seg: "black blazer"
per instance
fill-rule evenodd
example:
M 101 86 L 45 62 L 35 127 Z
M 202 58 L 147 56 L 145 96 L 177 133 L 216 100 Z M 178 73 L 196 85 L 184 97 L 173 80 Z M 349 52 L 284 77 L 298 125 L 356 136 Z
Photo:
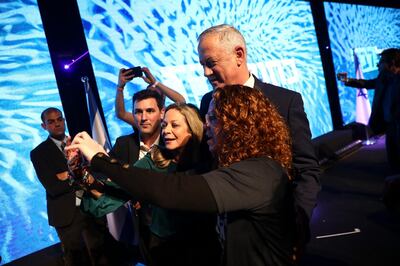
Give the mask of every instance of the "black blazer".
M 32 162 L 38 178 L 46 191 L 48 219 L 49 225 L 56 227 L 66 226 L 72 223 L 76 207 L 75 203 L 76 199 L 75 193 L 70 185 L 68 180 L 64 181 L 60 181 L 56 176 L 57 173 L 61 173 L 68 170 L 67 161 L 64 155 L 50 138 L 47 139 L 31 151 L 30 156 Z
M 375 134 L 383 134 L 386 130 L 386 123 L 384 119 L 384 114 L 383 112 L 384 108 L 383 104 L 384 94 L 386 90 L 387 84 L 387 79 L 384 74 L 380 73 L 377 78 L 369 80 L 359 79 L 349 79 L 345 84 L 346 86 L 358 88 L 374 89 L 375 91 L 373 100 L 372 104 L 371 113 L 369 121 L 369 125 Z
M 276 107 L 278 111 L 288 124 L 292 139 L 293 163 L 295 181 L 297 185 L 294 191 L 296 205 L 300 206 L 307 214 L 308 218 L 311 218 L 312 211 L 316 204 L 317 196 L 320 190 L 319 176 L 321 171 L 318 162 L 311 140 L 311 134 L 307 117 L 304 111 L 302 98 L 299 93 L 270 84 L 265 83 L 259 80 L 255 76 L 255 88 L 261 90 L 264 94 Z M 212 91 L 204 95 L 201 101 L 200 111 L 203 120 L 208 109 L 209 104 L 212 98 Z
M 140 145 L 139 134 L 136 132 L 129 135 L 122 136 L 117 138 L 115 143 L 111 151 L 110 152 L 110 156 L 119 160 L 124 163 L 129 163 L 127 164 L 132 165 L 138 160 L 139 156 Z

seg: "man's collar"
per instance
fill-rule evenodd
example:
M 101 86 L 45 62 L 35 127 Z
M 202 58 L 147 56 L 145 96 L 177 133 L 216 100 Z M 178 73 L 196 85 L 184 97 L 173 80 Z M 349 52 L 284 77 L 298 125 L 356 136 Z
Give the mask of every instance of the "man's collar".
M 61 144 L 62 142 L 66 142 L 68 138 L 66 135 L 63 140 L 59 140 L 54 138 L 51 136 L 48 137 L 53 140 L 56 144 Z
M 60 147 L 62 147 L 62 143 L 63 143 L 67 143 L 67 141 L 68 137 L 66 135 L 63 140 L 59 140 L 54 138 L 50 136 L 49 137 L 61 150 L 64 149 Z M 65 148 L 65 144 L 64 145 Z
M 255 83 L 255 79 L 253 75 L 250 73 L 250 77 L 249 78 L 243 85 L 249 87 L 254 88 Z
M 154 145 L 158 145 L 160 141 L 160 135 L 158 135 L 158 136 L 154 143 L 150 145 L 150 147 L 147 147 L 142 140 L 141 141 L 140 137 L 139 135 L 140 147 L 146 147 L 149 149 L 151 149 Z

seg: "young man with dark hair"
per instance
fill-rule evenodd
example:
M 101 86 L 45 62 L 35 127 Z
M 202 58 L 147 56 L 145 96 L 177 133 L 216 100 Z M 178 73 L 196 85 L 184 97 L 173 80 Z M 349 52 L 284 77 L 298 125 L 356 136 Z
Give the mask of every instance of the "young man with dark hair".
M 133 116 L 133 123 L 134 133 L 118 137 L 110 153 L 115 158 L 122 162 L 132 166 L 138 160 L 144 157 L 150 150 L 153 146 L 159 144 L 160 140 L 161 124 L 164 112 L 164 102 L 162 97 L 157 91 L 145 89 L 137 92 L 132 96 L 133 108 L 132 112 Z M 134 233 L 140 235 L 139 242 L 136 246 L 128 245 L 128 250 L 124 253 L 129 253 L 133 250 L 133 254 L 137 254 L 137 247 L 139 248 L 142 257 L 138 260 L 144 260 L 145 264 L 149 262 L 149 257 L 147 247 L 148 247 L 149 227 L 148 229 L 149 211 L 143 203 L 140 210 L 135 210 L 135 202 L 131 202 L 132 206 L 130 207 L 132 216 L 134 227 L 137 228 Z M 124 242 L 134 242 L 134 239 L 128 239 Z M 126 205 L 119 208 L 127 208 Z M 136 261 L 139 258 L 131 258 Z M 132 237 L 136 238 L 138 237 L 133 235 Z

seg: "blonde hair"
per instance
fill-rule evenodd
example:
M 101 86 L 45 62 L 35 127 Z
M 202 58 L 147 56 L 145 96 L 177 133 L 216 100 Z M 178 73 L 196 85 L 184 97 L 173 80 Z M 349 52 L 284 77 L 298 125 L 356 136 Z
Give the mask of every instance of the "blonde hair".
M 197 110 L 191 106 L 185 103 L 173 103 L 166 108 L 165 113 L 166 113 L 170 110 L 176 110 L 182 115 L 183 115 L 188 126 L 190 132 L 192 136 L 188 143 L 186 144 L 180 157 L 180 162 L 177 163 L 189 167 L 198 161 L 199 152 L 199 148 L 203 135 L 203 123 Z M 173 152 L 169 151 L 165 147 L 155 146 L 151 151 L 151 158 L 155 165 L 160 168 L 164 168 L 168 167 L 171 162 L 174 158 Z

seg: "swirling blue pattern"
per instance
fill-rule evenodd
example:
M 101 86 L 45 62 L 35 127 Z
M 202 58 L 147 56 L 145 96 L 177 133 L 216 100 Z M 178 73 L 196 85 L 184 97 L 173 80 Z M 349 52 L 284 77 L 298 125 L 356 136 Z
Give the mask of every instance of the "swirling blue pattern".
M 350 77 L 355 77 L 355 67 L 353 53 L 353 49 L 356 48 L 362 52 L 359 57 L 365 78 L 370 79 L 377 76 L 377 69 L 376 64 L 378 61 L 377 53 L 384 49 L 392 47 L 400 47 L 400 13 L 399 9 L 336 3 L 324 3 L 324 6 L 327 20 L 333 58 L 336 73 L 343 72 L 348 72 Z M 345 87 L 341 82 L 338 82 L 339 97 L 344 123 L 345 124 L 355 121 L 356 99 L 356 92 L 354 89 Z M 368 91 L 370 101 L 373 99 L 373 91 Z
M 114 108 L 115 90 L 119 68 L 137 65 L 148 66 L 159 80 L 183 94 L 188 102 L 199 104 L 202 95 L 211 89 L 202 75 L 202 70 L 198 62 L 197 49 L 197 37 L 205 29 L 211 26 L 224 23 L 233 25 L 241 31 L 247 40 L 250 66 L 253 73 L 265 81 L 300 92 L 303 97 L 310 124 L 313 138 L 332 130 L 332 125 L 323 72 L 309 2 L 292 0 L 280 1 L 241 1 L 221 0 L 217 1 L 175 0 L 158 1 L 150 0 L 136 1 L 78 0 L 81 15 L 93 64 L 107 124 L 112 140 L 131 131 L 131 127 L 121 122 L 115 117 Z M 146 84 L 140 80 L 134 80 L 125 91 L 126 105 L 131 108 L 129 100 L 134 92 L 144 88 Z
M 250 67 L 256 75 L 266 81 L 298 91 L 303 95 L 306 111 L 309 115 L 313 137 L 331 130 L 331 124 L 325 86 L 309 4 L 301 1 L 197 1 L 183 0 L 179 2 L 171 0 L 161 1 L 129 1 L 81 0 L 79 4 L 107 122 L 113 139 L 130 131 L 130 127 L 116 120 L 113 108 L 118 69 L 134 65 L 148 66 L 160 80 L 182 93 L 188 101 L 198 104 L 202 95 L 210 89 L 198 63 L 196 39 L 199 33 L 210 26 L 222 23 L 232 24 L 241 30 L 248 42 Z M 1 59 L 0 84 L 1 88 L 0 101 L 0 175 L 0 200 L 2 208 L 0 212 L 0 254 L 6 263 L 58 242 L 55 230 L 48 225 L 44 190 L 37 179 L 29 158 L 29 151 L 47 137 L 47 133 L 40 128 L 40 111 L 49 106 L 61 107 L 60 100 L 36 0 L 3 0 L 0 4 L 0 36 L 1 40 L 0 51 Z M 126 99 L 145 85 L 142 81 L 135 81 L 127 88 Z
M 0 254 L 3 259 L 2 263 L 6 263 L 55 243 L 59 241 L 55 230 L 48 225 L 47 216 L 45 191 L 36 176 L 30 160 L 29 151 L 47 137 L 46 131 L 42 130 L 40 126 L 40 114 L 46 107 L 53 106 L 61 108 L 61 104 L 40 16 L 36 0 L 10 0 L 0 2 L 0 85 L 1 89 L 0 100 L 0 200 Z

